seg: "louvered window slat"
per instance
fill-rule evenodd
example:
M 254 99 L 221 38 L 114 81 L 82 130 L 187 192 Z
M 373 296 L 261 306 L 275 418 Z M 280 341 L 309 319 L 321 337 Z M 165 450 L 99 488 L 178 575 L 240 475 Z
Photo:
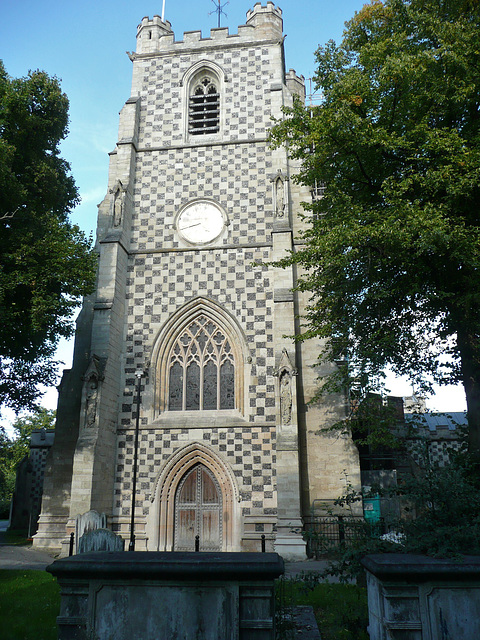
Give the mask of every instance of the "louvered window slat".
M 194 87 L 193 92 L 189 99 L 189 133 L 195 135 L 201 135 L 219 132 L 220 103 L 220 94 L 216 91 L 216 87 L 210 78 L 205 77 Z

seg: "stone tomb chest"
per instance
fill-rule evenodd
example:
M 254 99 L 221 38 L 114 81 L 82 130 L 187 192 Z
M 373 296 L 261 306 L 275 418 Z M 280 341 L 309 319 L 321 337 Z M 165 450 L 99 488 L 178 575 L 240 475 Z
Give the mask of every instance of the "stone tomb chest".
M 369 618 L 369 633 L 371 640 L 475 640 L 480 639 L 480 557 L 476 556 L 442 559 L 406 554 L 377 554 L 364 557 L 362 563 L 367 571 Z
M 74 556 L 56 561 L 46 569 L 56 577 L 61 589 L 61 606 L 58 620 L 59 640 L 131 640 L 136 637 L 145 640 L 271 640 L 275 638 L 273 581 L 284 572 L 283 559 L 275 553 L 103 552 L 96 552 Z

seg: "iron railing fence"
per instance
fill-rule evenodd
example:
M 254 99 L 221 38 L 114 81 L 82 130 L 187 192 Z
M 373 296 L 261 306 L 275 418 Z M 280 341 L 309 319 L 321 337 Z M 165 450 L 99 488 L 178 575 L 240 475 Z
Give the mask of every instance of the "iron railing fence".
M 319 558 L 327 556 L 332 549 L 340 545 L 348 546 L 362 540 L 379 537 L 387 531 L 386 525 L 383 519 L 375 523 L 368 522 L 361 516 L 331 515 L 333 516 L 312 516 L 306 519 L 304 526 L 304 535 L 307 542 L 307 553 L 308 557 L 312 557 Z

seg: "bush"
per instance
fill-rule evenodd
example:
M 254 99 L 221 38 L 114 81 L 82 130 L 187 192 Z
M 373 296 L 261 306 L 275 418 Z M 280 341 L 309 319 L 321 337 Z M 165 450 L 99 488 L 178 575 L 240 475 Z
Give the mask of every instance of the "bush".
M 372 492 L 387 498 L 399 499 L 403 505 L 402 516 L 389 522 L 389 529 L 396 535 L 386 536 L 372 536 L 368 526 L 346 545 L 340 545 L 331 549 L 330 557 L 331 562 L 322 577 L 337 576 L 343 581 L 364 579 L 364 572 L 359 560 L 366 555 L 376 553 L 415 553 L 438 557 L 450 557 L 458 555 L 480 555 L 480 482 L 469 463 L 467 455 L 453 457 L 449 465 L 442 467 L 428 462 L 413 475 L 402 478 L 398 486 L 385 489 L 372 486 Z M 363 499 L 362 495 L 351 490 L 335 502 L 344 506 Z

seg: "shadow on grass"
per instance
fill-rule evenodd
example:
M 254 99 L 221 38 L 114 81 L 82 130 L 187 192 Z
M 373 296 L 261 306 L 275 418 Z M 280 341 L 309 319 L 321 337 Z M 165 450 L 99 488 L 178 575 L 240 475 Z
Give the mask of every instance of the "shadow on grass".
M 15 546 L 26 546 L 32 544 L 32 540 L 27 538 L 25 532 L 20 530 L 8 530 L 6 531 L 0 532 L 0 542 L 4 544 Z
M 59 612 L 60 602 L 60 592 L 55 578 L 46 572 L 31 570 L 0 570 L 0 633 L 2 640 L 57 640 L 56 618 Z

